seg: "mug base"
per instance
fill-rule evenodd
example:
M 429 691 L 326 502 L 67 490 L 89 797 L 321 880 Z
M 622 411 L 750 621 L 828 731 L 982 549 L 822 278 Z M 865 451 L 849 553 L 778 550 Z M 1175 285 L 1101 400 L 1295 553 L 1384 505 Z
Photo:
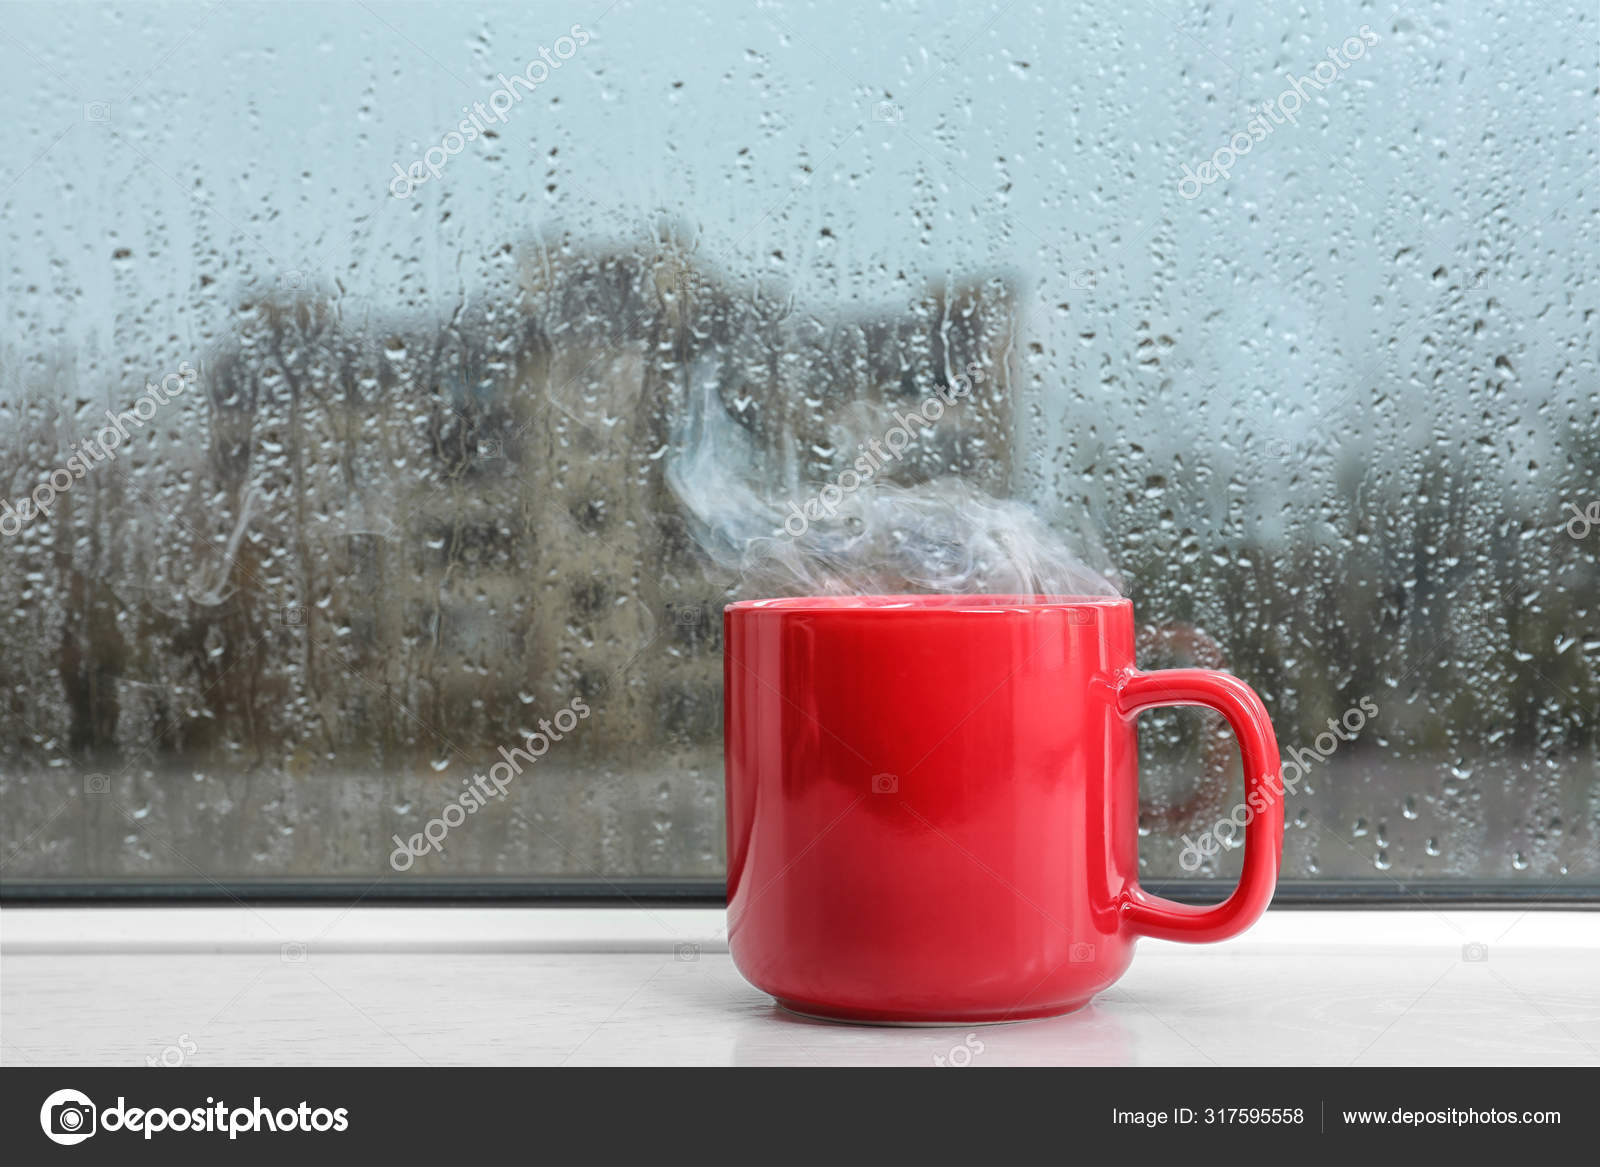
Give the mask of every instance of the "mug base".
M 900 1016 L 896 1014 L 854 1010 L 831 1010 L 820 1004 L 794 1002 L 780 998 L 774 998 L 777 1005 L 786 1012 L 807 1019 L 839 1024 L 886 1027 L 927 1028 L 965 1028 L 1016 1024 L 1065 1016 L 1088 1005 L 1089 998 L 1067 1003 L 1020 1011 L 1012 1011 L 1002 1015 L 967 1018 L 921 1018 Z

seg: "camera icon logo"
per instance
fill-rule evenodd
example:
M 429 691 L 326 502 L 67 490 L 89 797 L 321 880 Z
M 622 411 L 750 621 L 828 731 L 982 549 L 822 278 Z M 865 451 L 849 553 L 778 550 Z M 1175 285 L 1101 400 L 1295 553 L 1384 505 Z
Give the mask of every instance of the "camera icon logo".
M 1264 446 L 1264 454 L 1270 459 L 1281 461 L 1288 461 L 1295 453 L 1294 447 L 1288 440 L 1274 438 L 1267 441 Z
M 891 125 L 900 123 L 903 119 L 903 112 L 900 107 L 893 102 L 885 100 L 875 104 L 872 113 L 873 120 L 880 123 Z
M 499 460 L 503 455 L 503 442 L 498 439 L 483 439 L 478 442 L 477 451 L 478 459 L 482 461 Z
M 41 1107 L 40 1120 L 43 1131 L 50 1140 L 61 1145 L 75 1145 L 94 1135 L 97 1128 L 97 1110 L 94 1103 L 82 1092 L 70 1089 L 61 1089 L 48 1096 Z
M 675 946 L 674 954 L 675 960 L 679 962 L 694 962 L 699 960 L 700 952 L 700 945 L 692 943 L 681 943 Z
M 1069 960 L 1073 963 L 1089 963 L 1094 961 L 1096 957 L 1096 946 L 1091 943 L 1080 942 L 1072 944 L 1069 953 Z
M 1462 961 L 1472 963 L 1488 962 L 1488 946 L 1481 942 L 1470 942 L 1462 945 Z
M 701 621 L 701 610 L 697 606 L 689 605 L 676 605 L 672 607 L 673 619 L 676 624 L 683 627 L 692 627 L 698 625 Z
M 307 613 L 305 607 L 298 605 L 288 605 L 281 608 L 279 615 L 280 623 L 288 627 L 304 627 L 307 623 Z
M 1073 290 L 1092 290 L 1095 285 L 1095 272 L 1091 269 L 1072 269 L 1069 274 L 1069 287 Z
M 307 947 L 304 942 L 285 942 L 280 947 L 280 958 L 283 963 L 304 963 L 307 959 Z
M 86 103 L 83 107 L 85 121 L 92 124 L 105 124 L 111 120 L 111 111 L 109 103 L 100 101 Z
M 108 794 L 110 790 L 110 778 L 104 773 L 94 773 L 86 776 L 84 782 L 85 794 L 92 796 L 102 796 Z
M 871 789 L 874 794 L 893 794 L 898 792 L 899 786 L 898 776 L 890 773 L 881 773 L 873 776 L 871 780 Z
M 711 292 L 710 282 L 707 277 L 695 269 L 684 266 L 676 275 L 673 284 L 676 294 L 686 297 L 694 297 L 709 296 Z

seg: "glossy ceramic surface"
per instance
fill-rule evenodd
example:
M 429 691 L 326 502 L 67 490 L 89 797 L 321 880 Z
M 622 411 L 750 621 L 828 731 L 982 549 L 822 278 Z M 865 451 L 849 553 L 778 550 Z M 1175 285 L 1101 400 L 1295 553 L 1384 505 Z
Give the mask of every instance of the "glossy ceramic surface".
M 1076 1009 L 1127 969 L 1138 936 L 1190 941 L 1220 940 L 1246 929 L 1267 906 L 1277 879 L 1284 822 L 1278 752 L 1265 709 L 1247 685 L 1227 674 L 1194 668 L 1145 673 L 1135 669 L 1133 607 L 1122 598 L 1040 602 L 1031 597 L 906 596 L 768 600 L 734 604 L 725 611 L 726 753 L 729 847 L 729 945 L 742 975 L 797 1013 L 864 1022 L 972 1024 L 1048 1016 Z M 1137 713 L 1175 703 L 1209 706 L 1227 716 L 1241 745 L 1250 818 L 1241 882 L 1221 905 L 1197 909 L 1148 895 L 1137 886 Z

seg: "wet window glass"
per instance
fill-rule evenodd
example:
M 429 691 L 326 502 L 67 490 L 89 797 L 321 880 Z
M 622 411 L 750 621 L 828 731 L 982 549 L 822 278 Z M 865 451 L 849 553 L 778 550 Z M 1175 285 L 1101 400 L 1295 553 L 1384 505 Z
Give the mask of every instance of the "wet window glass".
M 1260 690 L 1288 763 L 1285 878 L 1393 887 L 1431 880 L 1600 888 L 1600 418 L 1595 10 L 1517 1 L 1488 12 L 1439 5 L 939 4 L 367 4 L 7 4 L 0 42 L 7 110 L 0 184 L 0 860 L 6 880 L 558 878 L 712 879 L 723 873 L 721 605 L 737 598 L 825 589 L 1119 590 L 1136 604 L 1144 664 L 1226 667 Z M 1237 752 L 1222 725 L 1192 710 L 1143 717 L 1142 863 L 1149 878 L 1230 877 L 1239 863 Z M 973 571 L 986 538 L 1044 574 Z M 807 527 L 776 563 L 749 548 Z

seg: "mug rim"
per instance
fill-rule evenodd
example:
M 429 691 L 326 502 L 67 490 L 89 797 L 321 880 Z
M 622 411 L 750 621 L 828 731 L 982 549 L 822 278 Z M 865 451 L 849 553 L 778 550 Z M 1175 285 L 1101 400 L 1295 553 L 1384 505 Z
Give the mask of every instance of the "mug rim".
M 726 614 L 765 612 L 779 613 L 864 612 L 958 612 L 991 613 L 998 611 L 1039 611 L 1059 609 L 1107 609 L 1131 608 L 1132 600 L 1121 596 L 1086 595 L 926 594 L 875 594 L 828 596 L 777 597 L 736 601 L 723 607 Z

